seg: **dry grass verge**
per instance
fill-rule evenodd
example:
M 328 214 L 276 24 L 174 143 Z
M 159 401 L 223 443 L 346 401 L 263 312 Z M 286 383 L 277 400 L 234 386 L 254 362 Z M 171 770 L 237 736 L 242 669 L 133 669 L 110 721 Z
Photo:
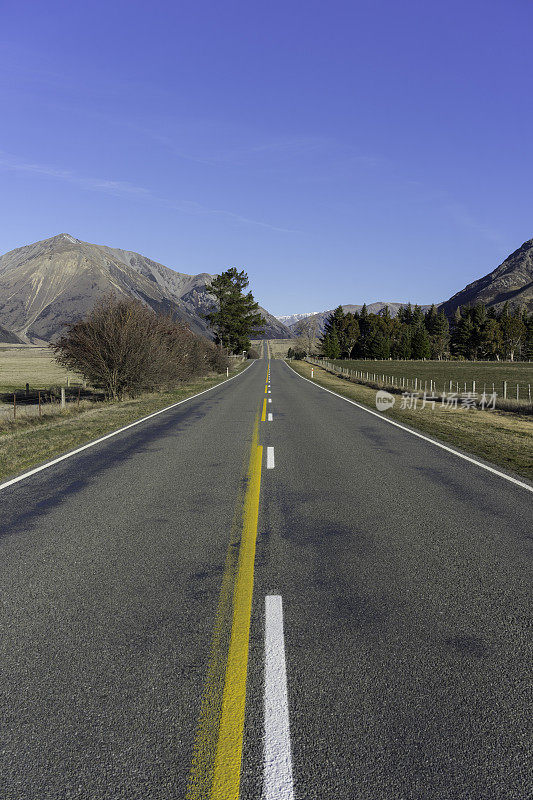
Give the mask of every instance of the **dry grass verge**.
M 0 480 L 13 477 L 31 468 L 89 442 L 160 409 L 205 390 L 227 380 L 226 376 L 217 374 L 204 377 L 171 391 L 146 395 L 139 398 L 118 403 L 82 403 L 79 410 L 73 405 L 62 411 L 47 414 L 40 419 L 35 416 L 2 421 L 0 429 Z M 242 362 L 231 371 L 230 377 L 242 371 L 248 365 Z
M 437 405 L 435 409 L 399 410 L 397 401 L 395 407 L 383 414 L 436 438 L 443 442 L 448 443 L 533 481 L 533 420 L 531 416 L 493 411 L 469 410 L 444 410 Z M 314 382 L 369 407 L 376 412 L 376 390 L 366 386 L 348 382 L 315 365 L 314 370 Z M 293 361 L 290 366 L 299 374 L 310 379 L 312 365 L 301 361 Z

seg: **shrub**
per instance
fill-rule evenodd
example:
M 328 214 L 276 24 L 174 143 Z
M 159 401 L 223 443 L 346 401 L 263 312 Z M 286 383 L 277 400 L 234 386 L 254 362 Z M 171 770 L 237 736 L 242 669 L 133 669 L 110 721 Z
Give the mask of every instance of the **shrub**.
M 211 342 L 192 333 L 186 325 L 173 319 L 171 315 L 159 315 L 139 301 L 132 299 L 118 299 L 111 295 L 100 300 L 83 320 L 67 325 L 67 331 L 52 347 L 60 364 L 82 374 L 92 385 L 104 388 L 108 396 L 116 400 L 146 390 L 166 388 L 214 370 L 223 371 L 227 364 L 227 357 Z

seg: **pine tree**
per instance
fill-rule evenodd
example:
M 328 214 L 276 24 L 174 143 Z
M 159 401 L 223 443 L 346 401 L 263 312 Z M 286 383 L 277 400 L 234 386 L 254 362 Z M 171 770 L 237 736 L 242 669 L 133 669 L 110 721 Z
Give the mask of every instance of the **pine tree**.
M 454 326 L 452 337 L 452 348 L 454 355 L 458 355 L 467 359 L 471 357 L 472 349 L 472 337 L 474 329 L 469 309 L 465 309 Z
M 248 276 L 244 270 L 239 272 L 234 266 L 214 278 L 209 288 L 210 293 L 214 294 L 218 302 L 218 308 L 204 315 L 215 332 L 215 341 L 223 347 L 227 348 L 230 352 L 237 353 L 251 348 L 250 335 L 260 333 L 266 322 L 258 310 L 258 304 L 254 299 L 250 290 L 246 295 L 242 292 L 249 284 Z
M 349 356 L 352 346 L 348 343 L 345 330 L 346 326 L 346 316 L 340 304 L 326 319 L 324 325 L 324 332 L 320 344 L 320 350 L 327 358 L 336 358 Z
M 431 329 L 430 333 L 431 349 L 431 356 L 440 360 L 444 358 L 449 354 L 450 334 L 448 321 L 444 313 L 441 310 L 435 317 L 431 319 Z
M 341 357 L 341 353 L 338 336 L 336 330 L 333 329 L 325 335 L 321 343 L 321 352 L 326 358 L 337 359 Z
M 360 333 L 358 321 L 352 313 L 348 312 L 344 316 L 338 335 L 342 358 L 349 358 Z
M 426 312 L 425 317 L 425 325 L 430 337 L 434 335 L 436 331 L 438 316 L 436 306 L 433 304 L 430 309 Z
M 412 333 L 410 325 L 402 324 L 396 341 L 394 345 L 393 353 L 393 357 L 399 359 L 411 359 L 412 355 L 411 344 L 411 339 Z
M 533 360 L 533 312 L 528 318 L 525 324 L 526 329 L 524 349 L 524 358 L 528 360 Z
M 425 321 L 424 315 L 420 306 L 416 304 L 412 313 L 411 324 L 415 329 L 424 325 Z
M 388 359 L 390 356 L 390 343 L 389 339 L 383 330 L 376 326 L 371 332 L 367 344 L 367 357 L 373 359 Z
M 412 353 L 411 357 L 414 359 L 427 359 L 431 357 L 431 346 L 429 336 L 425 326 L 421 325 L 415 329 L 412 338 L 411 345 Z

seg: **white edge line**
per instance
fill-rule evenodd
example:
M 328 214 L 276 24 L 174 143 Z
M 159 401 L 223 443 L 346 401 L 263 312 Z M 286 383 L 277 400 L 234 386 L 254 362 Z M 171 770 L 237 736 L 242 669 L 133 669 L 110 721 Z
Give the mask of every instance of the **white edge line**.
M 168 406 L 101 437 L 44 464 L 28 471 L 19 476 L 0 484 L 0 491 L 37 473 L 100 443 L 115 436 L 120 433 L 144 422 L 175 407 L 198 397 L 238 377 L 246 372 L 255 362 L 255 359 L 250 365 L 236 375 L 226 379 L 203 391 Z
M 286 664 L 284 641 L 282 598 L 278 595 L 267 595 L 265 599 L 265 652 L 264 737 L 264 767 L 263 800 L 294 800 L 293 785 Z
M 483 469 L 496 475 L 528 491 L 533 493 L 533 487 L 473 458 L 462 453 L 448 446 L 409 428 L 374 411 L 356 402 L 322 386 L 315 382 L 305 378 L 298 373 L 284 361 L 287 367 L 296 375 L 303 380 L 347 402 L 387 423 L 399 428 L 454 455 L 478 466 Z

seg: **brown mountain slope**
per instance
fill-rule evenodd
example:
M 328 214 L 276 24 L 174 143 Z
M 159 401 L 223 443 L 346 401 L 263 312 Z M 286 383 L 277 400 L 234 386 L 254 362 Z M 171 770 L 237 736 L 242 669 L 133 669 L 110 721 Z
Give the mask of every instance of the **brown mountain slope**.
M 13 344 L 21 344 L 21 340 L 11 331 L 7 329 L 0 325 L 0 344 L 6 344 L 4 343 Z
M 468 285 L 440 306 L 449 317 L 459 306 L 471 305 L 479 302 L 500 309 L 508 300 L 510 307 L 523 307 L 529 312 L 533 312 L 533 239 L 530 239 L 514 252 L 506 258 L 504 262 L 489 274 Z
M 206 273 L 191 275 L 176 272 L 135 252 L 86 243 L 67 234 L 60 235 L 11 251 L 0 258 L 0 317 L 4 325 L 25 341 L 51 340 L 59 334 L 65 324 L 80 318 L 90 310 L 99 297 L 112 292 L 118 296 L 136 297 L 158 311 L 168 311 L 188 323 L 193 331 L 209 335 L 208 325 L 201 315 L 214 303 L 206 288 L 213 276 Z M 287 329 L 265 311 L 267 326 L 264 335 L 273 338 L 288 335 Z

